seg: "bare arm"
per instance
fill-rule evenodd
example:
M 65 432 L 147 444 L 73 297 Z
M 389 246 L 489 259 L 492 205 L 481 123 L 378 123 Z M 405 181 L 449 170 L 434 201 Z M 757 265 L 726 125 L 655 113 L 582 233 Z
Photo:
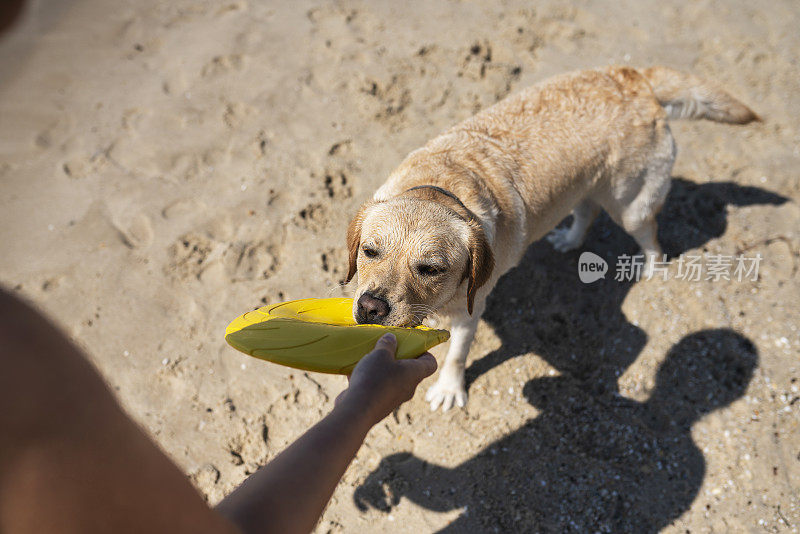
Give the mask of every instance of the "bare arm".
M 341 477 L 358 450 L 370 428 L 403 402 L 411 398 L 419 382 L 437 369 L 435 359 L 427 353 L 416 360 L 394 360 L 396 341 L 392 335 L 382 337 L 373 352 L 362 360 L 354 370 L 349 388 L 340 395 L 333 411 L 266 466 L 253 475 L 218 505 L 217 509 L 247 533 L 264 532 L 291 533 L 309 532 L 317 522 Z
M 224 500 L 215 511 L 210 509 L 176 466 L 122 410 L 98 374 L 74 345 L 37 312 L 0 288 L 0 496 L 0 530 L 18 533 L 137 533 L 141 532 L 234 533 L 236 524 L 243 532 L 309 532 L 315 525 L 338 482 L 371 427 L 412 395 L 419 381 L 436 370 L 434 357 L 425 355 L 416 360 L 394 361 L 395 340 L 386 338 L 354 369 L 349 388 L 342 393 L 330 414 Z

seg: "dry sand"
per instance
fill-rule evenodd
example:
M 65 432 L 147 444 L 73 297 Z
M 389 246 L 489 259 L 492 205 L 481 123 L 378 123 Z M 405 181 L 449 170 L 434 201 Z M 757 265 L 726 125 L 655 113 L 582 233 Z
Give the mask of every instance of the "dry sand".
M 519 268 L 504 277 L 491 299 L 468 362 L 469 405 L 445 414 L 429 412 L 421 393 L 371 432 L 317 528 L 318 532 L 562 532 L 797 532 L 800 527 L 800 291 L 798 287 L 800 129 L 800 8 L 796 1 L 598 2 L 294 2 L 154 0 L 34 2 L 16 32 L 0 44 L 0 281 L 34 301 L 83 346 L 125 406 L 213 504 L 329 410 L 344 379 L 295 371 L 248 358 L 226 346 L 221 335 L 228 320 L 253 307 L 290 298 L 346 295 L 344 234 L 348 218 L 408 152 L 452 124 L 520 88 L 558 72 L 612 63 L 665 64 L 717 80 L 767 118 L 765 123 L 738 128 L 708 123 L 674 123 L 679 149 L 673 190 L 661 218 L 661 240 L 669 253 L 762 254 L 759 281 L 580 282 L 577 278 L 577 252 L 559 255 L 545 243 L 535 244 Z M 584 249 L 612 258 L 637 251 L 632 241 L 604 217 L 595 225 Z

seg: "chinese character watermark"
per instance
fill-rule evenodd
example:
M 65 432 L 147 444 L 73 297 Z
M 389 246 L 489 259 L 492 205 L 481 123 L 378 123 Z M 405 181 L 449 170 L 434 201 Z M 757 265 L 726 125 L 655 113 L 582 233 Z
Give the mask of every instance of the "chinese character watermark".
M 694 282 L 705 281 L 757 281 L 762 257 L 760 253 L 754 256 L 713 254 L 693 255 L 681 255 L 671 261 L 664 255 L 660 258 L 652 258 L 649 266 L 644 255 L 622 255 L 617 258 L 614 280 L 622 282 L 629 281 L 649 280 L 658 276 L 665 282 L 671 277 L 677 280 Z M 607 262 L 592 252 L 584 252 L 579 259 L 579 276 L 582 282 L 591 283 L 605 276 L 608 268 Z M 674 263 L 675 269 L 669 269 Z

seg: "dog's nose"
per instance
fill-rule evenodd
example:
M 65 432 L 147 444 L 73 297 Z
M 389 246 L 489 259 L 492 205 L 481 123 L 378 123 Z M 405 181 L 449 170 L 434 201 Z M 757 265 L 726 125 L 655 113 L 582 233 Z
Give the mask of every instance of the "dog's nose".
M 391 308 L 387 302 L 380 298 L 376 297 L 369 293 L 364 293 L 358 300 L 357 319 L 360 324 L 380 324 L 385 317 L 389 314 Z

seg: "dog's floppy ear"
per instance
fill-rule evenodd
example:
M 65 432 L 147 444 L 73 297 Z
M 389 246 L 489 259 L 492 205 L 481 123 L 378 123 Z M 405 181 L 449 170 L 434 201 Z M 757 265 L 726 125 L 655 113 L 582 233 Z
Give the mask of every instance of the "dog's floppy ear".
M 466 277 L 468 279 L 467 300 L 468 311 L 471 316 L 473 310 L 474 300 L 477 290 L 487 282 L 491 276 L 494 266 L 494 257 L 491 248 L 484 232 L 480 224 L 476 221 L 472 221 L 470 225 L 469 254 Z
M 347 230 L 346 240 L 349 253 L 349 265 L 348 272 L 345 283 L 349 283 L 355 274 L 357 269 L 357 260 L 360 242 L 362 225 L 364 218 L 366 209 L 368 204 L 364 203 L 356 214 L 350 223 Z

